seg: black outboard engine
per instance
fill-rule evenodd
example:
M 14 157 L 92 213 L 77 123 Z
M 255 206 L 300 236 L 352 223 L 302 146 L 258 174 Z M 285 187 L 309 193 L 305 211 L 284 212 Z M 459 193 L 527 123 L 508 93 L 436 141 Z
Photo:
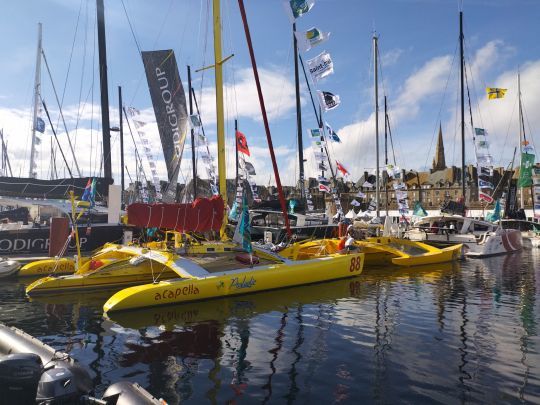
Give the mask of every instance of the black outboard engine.
M 35 400 L 39 404 L 43 403 L 48 404 L 63 404 L 76 402 L 80 395 L 79 391 L 77 389 L 73 373 L 69 369 L 61 367 L 53 367 L 43 372 L 40 379 Z
M 17 404 L 31 404 L 35 403 L 37 390 L 43 367 L 40 356 L 31 353 L 11 354 L 0 357 L 0 405 Z

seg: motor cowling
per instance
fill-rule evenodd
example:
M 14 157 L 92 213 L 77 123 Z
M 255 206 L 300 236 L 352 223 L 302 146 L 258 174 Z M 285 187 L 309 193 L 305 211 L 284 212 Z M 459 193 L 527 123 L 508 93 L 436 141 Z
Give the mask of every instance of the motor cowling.
M 69 369 L 60 367 L 54 367 L 44 372 L 41 376 L 38 386 L 36 398 L 37 403 L 57 404 L 62 403 L 68 403 L 77 399 L 80 394 L 77 389 L 73 374 Z
M 12 354 L 4 356 L 0 356 L 0 404 L 34 404 L 39 382 L 43 368 L 41 359 L 38 355 L 30 353 L 25 353 L 21 354 Z

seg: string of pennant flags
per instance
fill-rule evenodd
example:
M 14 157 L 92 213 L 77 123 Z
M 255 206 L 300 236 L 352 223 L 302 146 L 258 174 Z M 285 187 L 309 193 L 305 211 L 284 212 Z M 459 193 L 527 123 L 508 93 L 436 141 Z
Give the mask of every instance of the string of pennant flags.
M 312 142 L 311 146 L 317 167 L 322 172 L 318 179 L 318 185 L 319 191 L 332 194 L 338 217 L 343 216 L 343 209 L 336 189 L 331 187 L 330 182 L 323 174 L 329 170 L 331 163 L 327 151 L 327 142 L 342 142 L 336 132 L 325 122 L 323 128 L 309 129 L 308 133 Z M 306 61 L 312 81 L 317 86 L 325 78 L 334 73 L 334 65 L 330 54 L 326 50 Z M 313 27 L 305 31 L 295 31 L 294 34 L 296 38 L 299 51 L 305 53 L 325 42 L 329 39 L 330 33 Z M 284 0 L 284 6 L 292 23 L 310 11 L 315 4 L 315 0 Z M 338 107 L 341 101 L 339 96 L 328 91 L 316 89 L 317 97 L 322 110 L 328 112 Z M 308 210 L 313 210 L 313 203 L 309 188 L 305 187 L 306 202 Z M 349 173 L 342 164 L 336 161 L 337 169 L 345 178 Z
M 493 166 L 492 157 L 489 151 L 489 147 L 488 134 L 486 130 L 482 128 L 474 128 L 474 142 L 477 165 L 477 172 L 479 196 L 479 200 L 487 202 L 488 204 L 493 202 L 493 198 L 492 195 L 494 190 L 493 179 Z
M 195 146 L 196 152 L 203 164 L 209 181 L 209 184 L 212 195 L 219 195 L 219 190 L 217 184 L 217 178 L 215 165 L 214 163 L 215 159 L 210 152 L 209 143 L 207 138 L 202 130 L 202 122 L 198 114 L 189 115 L 189 122 L 191 127 L 195 133 L 195 138 L 196 142 Z
M 244 181 L 247 181 L 250 187 L 254 201 L 259 202 L 260 198 L 258 194 L 258 188 L 252 176 L 256 176 L 256 172 L 254 166 L 246 157 L 251 157 L 246 137 L 242 132 L 236 131 L 235 138 L 236 136 L 236 142 L 238 153 L 238 164 L 239 162 L 238 180 L 236 192 L 236 203 L 239 208 L 242 204 L 243 200 L 243 189 Z
M 152 184 L 154 185 L 156 192 L 156 199 L 161 200 L 161 194 L 160 183 L 157 171 L 157 167 L 152 148 L 152 144 L 147 133 L 147 121 L 142 120 L 140 110 L 134 107 L 128 107 L 128 114 L 134 124 L 142 145 L 142 148 L 151 171 Z M 149 202 L 150 198 L 146 185 L 143 185 L 142 190 L 142 198 L 144 202 Z M 140 170 L 142 170 L 141 166 Z

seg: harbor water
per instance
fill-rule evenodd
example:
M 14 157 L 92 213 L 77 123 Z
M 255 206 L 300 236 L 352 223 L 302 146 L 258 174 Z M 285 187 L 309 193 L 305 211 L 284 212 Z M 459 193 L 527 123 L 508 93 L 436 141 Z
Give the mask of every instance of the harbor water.
M 357 278 L 217 300 L 129 312 L 103 318 L 101 307 L 110 292 L 58 296 L 29 301 L 24 295 L 24 281 L 18 280 L 2 281 L 0 285 L 0 321 L 18 327 L 60 350 L 67 351 L 91 370 L 99 394 L 110 384 L 120 380 L 138 382 L 154 395 L 172 403 L 410 403 L 540 403 L 539 307 L 540 303 L 540 250 L 480 260 L 469 259 L 460 263 L 419 268 L 367 270 Z

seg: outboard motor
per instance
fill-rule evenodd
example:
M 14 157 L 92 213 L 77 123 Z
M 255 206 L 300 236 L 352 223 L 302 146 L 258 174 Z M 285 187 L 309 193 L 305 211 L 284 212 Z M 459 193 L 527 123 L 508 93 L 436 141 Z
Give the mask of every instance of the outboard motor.
M 112 405 L 165 405 L 168 403 L 163 400 L 154 397 L 138 384 L 125 381 L 121 381 L 108 387 L 101 400 L 103 404 Z
M 30 353 L 22 354 L 10 354 L 0 358 L 0 405 L 17 404 L 31 404 L 35 403 L 36 395 L 40 378 L 43 368 L 41 359 L 38 355 Z
M 76 402 L 80 395 L 79 391 L 77 389 L 73 374 L 69 369 L 60 367 L 55 367 L 48 370 L 44 371 L 39 382 L 35 401 L 40 404 L 42 403 L 49 404 L 60 404 Z

